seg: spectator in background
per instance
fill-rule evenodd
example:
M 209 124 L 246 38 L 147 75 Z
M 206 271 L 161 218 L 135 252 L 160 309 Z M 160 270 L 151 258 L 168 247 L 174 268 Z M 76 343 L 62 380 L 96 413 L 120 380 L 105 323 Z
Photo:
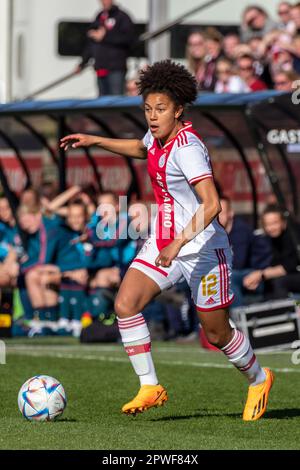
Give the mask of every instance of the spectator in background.
M 59 239 L 59 228 L 56 220 L 52 220 L 42 215 L 41 208 L 39 207 L 21 205 L 18 209 L 19 222 L 22 229 L 27 235 L 27 243 L 25 248 L 27 256 L 21 261 L 20 272 L 25 278 L 26 289 L 33 309 L 33 320 L 40 320 L 39 326 L 33 325 L 34 333 L 41 334 L 43 327 L 46 333 L 55 331 L 58 311 L 58 299 L 57 292 L 51 288 L 52 281 L 57 284 L 59 281 L 59 268 L 54 265 L 56 252 Z
M 218 60 L 216 68 L 216 73 L 217 79 L 214 92 L 219 93 L 242 93 L 250 91 L 247 85 L 239 76 L 235 74 L 233 69 L 233 65 L 231 61 L 225 58 L 222 58 Z
M 206 31 L 206 49 L 207 53 L 205 59 L 206 65 L 204 81 L 202 87 L 203 90 L 212 91 L 214 90 L 217 79 L 216 74 L 216 65 L 218 61 L 222 56 L 223 52 L 222 51 L 223 35 L 215 28 L 209 27 Z
M 190 33 L 187 40 L 186 51 L 187 66 L 190 72 L 195 76 L 199 89 L 203 89 L 204 85 L 206 70 L 206 64 L 205 60 L 206 54 L 205 36 L 203 32 L 199 30 Z
M 273 80 L 271 75 L 270 66 L 268 59 L 267 51 L 267 47 L 265 42 L 265 38 L 257 37 L 253 36 L 247 43 L 247 45 L 250 49 L 250 51 L 238 55 L 250 55 L 253 59 L 254 72 L 256 76 L 266 84 L 267 88 L 273 88 Z
M 273 74 L 281 70 L 293 70 L 300 75 L 300 37 L 299 35 L 294 38 L 288 35 L 280 33 L 279 31 L 273 31 L 273 37 L 272 46 L 270 47 L 268 55 L 270 63 L 270 67 Z
M 13 247 L 9 245 L 5 242 L 1 241 L 0 244 L 0 288 L 7 287 L 16 287 L 17 277 L 19 273 L 19 267 L 17 258 L 17 254 Z
M 252 293 L 243 286 L 243 281 L 249 273 L 267 267 L 271 260 L 271 247 L 269 242 L 261 231 L 254 231 L 249 224 L 245 222 L 242 218 L 235 215 L 231 205 L 230 199 L 222 195 L 220 201 L 222 210 L 219 216 L 219 220 L 227 232 L 233 252 L 232 288 L 235 295 L 235 299 L 233 305 L 234 307 L 244 305 L 245 301 L 245 296 Z M 259 284 L 256 287 L 256 293 L 262 293 L 263 286 L 262 283 L 257 291 Z
M 87 206 L 79 199 L 73 201 L 68 204 L 68 213 L 65 222 L 61 224 L 55 264 L 59 267 L 61 275 L 59 302 L 59 311 L 58 334 L 72 333 L 76 337 L 80 337 L 81 327 L 81 318 L 86 309 L 86 300 L 85 291 L 88 281 L 88 273 L 89 261 L 92 255 L 92 245 L 82 242 L 81 238 L 85 231 L 88 218 Z
M 240 39 L 238 34 L 234 33 L 227 33 L 223 40 L 223 51 L 226 58 L 232 61 L 236 59 L 237 48 L 240 44 Z
M 90 311 L 94 317 L 100 313 L 108 314 L 113 305 L 114 296 L 129 265 L 136 253 L 137 244 L 136 240 L 132 240 L 128 235 L 128 226 L 130 222 L 128 215 L 120 206 L 118 197 L 114 192 L 108 191 L 101 194 L 98 199 L 99 206 L 91 221 L 88 225 L 88 237 L 87 241 L 93 246 L 93 256 L 89 266 L 90 275 L 89 306 Z
M 292 6 L 291 5 L 290 16 L 294 26 L 294 29 L 293 34 L 300 34 L 300 2 L 299 2 Z
M 46 204 L 54 199 L 58 194 L 58 188 L 56 183 L 55 182 L 47 181 L 43 181 L 41 185 L 39 191 L 39 193 L 41 201 L 46 202 Z
M 88 44 L 83 54 L 82 61 L 77 70 L 79 72 L 85 67 L 91 58 L 94 59 L 94 66 L 96 73 L 99 92 L 99 96 L 108 95 L 120 95 L 124 93 L 126 72 L 127 68 L 127 59 L 135 36 L 134 31 L 134 26 L 129 16 L 114 4 L 113 0 L 101 0 L 103 9 L 97 16 L 87 33 L 89 40 Z
M 294 34 L 295 30 L 294 22 L 292 21 L 291 10 L 292 5 L 288 2 L 287 1 L 283 1 L 279 3 L 278 7 L 277 12 L 279 19 L 279 21 L 277 25 L 277 28 L 286 32 L 290 34 Z
M 250 290 L 255 290 L 260 283 L 264 280 L 265 288 L 265 293 L 266 299 L 286 298 L 289 293 L 300 293 L 300 276 L 298 255 L 295 244 L 287 227 L 287 222 L 280 208 L 274 205 L 266 207 L 262 215 L 262 226 L 272 245 L 272 259 L 266 268 L 256 270 L 248 275 L 244 280 L 244 286 Z M 295 225 L 294 229 L 299 231 L 299 227 Z
M 0 198 L 0 241 L 6 242 L 7 244 L 12 245 L 14 242 L 14 238 L 17 232 L 16 227 L 15 221 L 8 199 L 2 195 Z
M 137 79 L 130 79 L 126 81 L 126 96 L 138 96 L 139 94 L 137 84 Z
M 259 91 L 266 90 L 267 88 L 266 84 L 256 75 L 254 65 L 254 60 L 252 56 L 245 54 L 238 57 L 237 62 L 237 70 L 240 77 L 243 81 L 247 84 L 249 91 Z
M 240 29 L 240 35 L 242 42 L 246 42 L 253 37 L 263 37 L 270 31 L 276 27 L 276 23 L 270 19 L 267 13 L 264 9 L 257 5 L 250 5 L 244 10 L 242 18 L 242 23 Z
M 38 208 L 40 204 L 40 198 L 39 193 L 35 188 L 31 187 L 29 187 L 22 192 L 20 198 L 20 205 L 24 205 L 28 208 Z
M 296 87 L 295 88 L 294 83 L 298 80 L 300 80 L 300 76 L 298 75 L 293 71 L 280 71 L 274 74 L 274 88 L 279 91 L 290 92 L 294 91 Z

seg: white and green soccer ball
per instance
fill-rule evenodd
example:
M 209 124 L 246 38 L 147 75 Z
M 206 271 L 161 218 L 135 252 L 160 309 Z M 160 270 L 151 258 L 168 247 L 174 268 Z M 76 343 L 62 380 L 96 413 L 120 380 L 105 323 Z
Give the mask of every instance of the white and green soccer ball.
M 22 414 L 26 419 L 34 421 L 51 421 L 62 415 L 67 403 L 65 391 L 61 383 L 54 378 L 46 375 L 38 375 L 31 378 L 24 383 L 21 388 L 18 395 L 18 405 Z

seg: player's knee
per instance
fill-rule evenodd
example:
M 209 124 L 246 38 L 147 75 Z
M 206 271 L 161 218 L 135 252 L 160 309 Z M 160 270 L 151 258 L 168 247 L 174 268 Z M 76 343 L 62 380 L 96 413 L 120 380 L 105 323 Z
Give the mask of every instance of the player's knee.
M 130 317 L 139 313 L 139 311 L 136 305 L 132 302 L 127 299 L 123 298 L 119 298 L 117 297 L 114 303 L 114 308 L 115 312 L 119 318 L 126 318 Z
M 226 333 L 213 330 L 207 330 L 209 331 L 205 331 L 205 334 L 207 339 L 209 343 L 218 348 L 222 348 L 223 347 L 227 344 L 227 340 Z

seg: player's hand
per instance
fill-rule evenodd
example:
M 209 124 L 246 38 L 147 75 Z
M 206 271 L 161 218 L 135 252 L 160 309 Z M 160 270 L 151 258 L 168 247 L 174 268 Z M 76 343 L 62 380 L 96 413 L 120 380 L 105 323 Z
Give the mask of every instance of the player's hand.
M 243 285 L 246 289 L 251 290 L 256 290 L 258 286 L 262 280 L 262 271 L 260 270 L 256 270 L 246 276 L 245 277 L 243 280 Z
M 66 150 L 70 147 L 74 148 L 83 147 L 88 147 L 94 145 L 96 142 L 96 137 L 94 136 L 83 134 L 72 134 L 66 136 L 60 140 L 60 147 Z
M 181 245 L 177 243 L 179 242 L 175 240 L 172 242 L 166 247 L 161 250 L 158 256 L 155 261 L 156 266 L 169 267 L 178 254 L 181 248 Z
M 92 39 L 96 42 L 101 42 L 103 39 L 106 33 L 106 29 L 102 27 L 101 27 L 97 29 L 92 29 L 88 31 L 87 36 Z

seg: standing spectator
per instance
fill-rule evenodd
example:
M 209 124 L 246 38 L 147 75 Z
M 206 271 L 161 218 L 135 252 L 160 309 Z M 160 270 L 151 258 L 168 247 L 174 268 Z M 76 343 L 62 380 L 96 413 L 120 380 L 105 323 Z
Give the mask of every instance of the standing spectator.
M 242 42 L 246 42 L 253 37 L 264 37 L 265 35 L 276 27 L 276 23 L 270 19 L 267 13 L 264 9 L 257 5 L 253 5 L 247 7 L 244 11 L 240 30 L 240 34 Z
M 83 54 L 82 61 L 77 70 L 80 72 L 92 57 L 94 60 L 94 67 L 96 71 L 99 95 L 120 95 L 124 93 L 126 72 L 127 68 L 127 58 L 129 55 L 130 47 L 134 40 L 134 26 L 129 16 L 114 4 L 113 0 L 101 0 L 103 9 L 97 16 L 87 33 L 89 40 L 88 44 Z
M 266 85 L 255 73 L 254 62 L 252 55 L 245 55 L 240 56 L 237 60 L 237 66 L 239 75 L 245 82 L 248 86 L 250 91 L 260 91 L 268 89 Z
M 205 37 L 202 32 L 198 30 L 190 33 L 187 40 L 186 55 L 188 66 L 189 71 L 195 76 L 199 89 L 203 89 L 205 79 L 206 67 L 205 59 L 206 55 Z
M 217 63 L 216 73 L 217 77 L 217 81 L 215 87 L 215 93 L 241 93 L 248 92 L 249 89 L 245 82 L 237 75 L 236 75 L 232 69 L 232 65 L 231 61 L 225 58 L 221 58 Z

